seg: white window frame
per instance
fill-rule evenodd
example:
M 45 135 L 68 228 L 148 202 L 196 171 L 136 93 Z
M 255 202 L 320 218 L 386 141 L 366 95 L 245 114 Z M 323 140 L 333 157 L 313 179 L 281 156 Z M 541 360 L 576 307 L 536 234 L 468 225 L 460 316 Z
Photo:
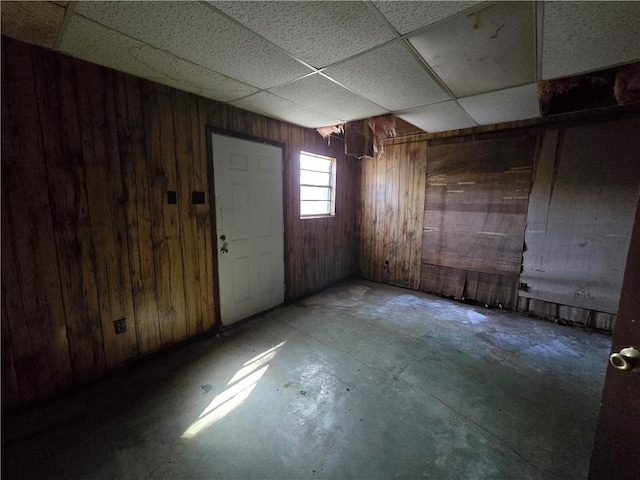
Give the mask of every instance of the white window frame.
M 324 185 L 310 184 L 304 184 L 299 181 L 300 191 L 300 218 L 302 219 L 328 217 L 334 217 L 336 209 L 336 159 L 332 157 L 301 151 L 299 156 L 313 157 L 330 161 L 331 163 L 329 175 L 329 184 Z M 317 187 L 328 188 L 330 192 L 330 211 L 325 213 L 302 214 L 303 208 L 303 203 L 317 201 L 315 200 L 303 200 L 301 193 L 302 187 Z M 299 180 L 301 176 L 300 173 L 303 171 L 314 171 L 326 173 L 324 170 L 320 170 L 302 169 L 302 162 L 299 163 Z M 316 200 L 319 201 L 327 201 L 325 200 Z

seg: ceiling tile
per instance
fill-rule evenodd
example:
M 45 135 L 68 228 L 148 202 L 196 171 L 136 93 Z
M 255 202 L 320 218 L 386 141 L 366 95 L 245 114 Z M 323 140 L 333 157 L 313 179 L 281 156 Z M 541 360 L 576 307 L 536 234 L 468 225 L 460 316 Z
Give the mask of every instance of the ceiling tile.
M 97 24 L 75 14 L 70 21 L 60 46 L 60 51 L 93 63 L 111 68 L 220 101 L 227 101 L 248 95 L 256 91 L 254 88 L 179 58 Z
M 405 109 L 418 106 L 436 103 L 449 99 L 449 95 L 434 81 L 409 51 L 403 41 L 394 42 L 334 67 L 330 67 L 323 72 L 348 88 L 370 99 L 380 105 L 392 111 Z
M 306 106 L 330 116 L 338 118 L 342 121 L 350 121 L 390 113 L 385 109 L 355 94 L 331 81 L 320 74 L 316 74 L 270 90 L 272 93 L 298 104 Z
M 1 13 L 0 17 L 2 34 L 29 43 L 53 49 L 64 21 L 66 8 L 50 2 L 3 1 L 1 5 Z
M 510 87 L 535 81 L 535 10 L 532 2 L 499 2 L 469 15 L 459 16 L 441 23 L 422 33 L 409 37 L 411 43 L 441 79 L 457 97 L 462 97 Z
M 315 128 L 342 123 L 340 119 L 331 117 L 304 107 L 285 99 L 279 97 L 268 92 L 260 92 L 256 94 L 230 103 L 237 107 L 274 118 L 310 128 Z
M 479 1 L 374 1 L 374 5 L 387 19 L 399 33 L 406 34 L 414 31 L 422 27 L 432 24 L 463 11 L 480 3 Z
M 470 118 L 468 114 L 453 101 L 447 101 L 437 104 L 410 110 L 402 113 L 396 113 L 397 116 L 409 123 L 427 132 L 432 133 L 476 126 L 476 123 Z
M 517 87 L 459 99 L 459 103 L 479 125 L 497 124 L 497 123 L 535 118 L 540 116 L 539 105 L 537 95 L 537 83 Z
M 318 68 L 323 67 L 374 47 L 394 38 L 394 34 L 375 14 L 364 2 L 275 1 L 271 2 L 224 2 L 217 1 L 209 3 L 300 59 Z
M 545 2 L 544 9 L 543 33 L 542 78 L 547 79 L 574 75 L 640 60 L 640 2 L 635 1 L 621 2 L 594 2 Z
M 78 2 L 75 12 L 125 34 L 195 63 L 259 88 L 266 88 L 283 83 L 307 74 L 310 70 L 273 45 L 220 14 L 205 4 L 197 2 Z

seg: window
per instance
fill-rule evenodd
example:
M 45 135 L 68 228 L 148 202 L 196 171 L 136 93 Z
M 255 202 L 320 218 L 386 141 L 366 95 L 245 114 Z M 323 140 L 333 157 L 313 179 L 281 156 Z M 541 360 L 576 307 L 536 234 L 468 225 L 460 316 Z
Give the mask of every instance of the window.
M 302 152 L 300 155 L 300 211 L 301 217 L 325 216 L 330 216 L 335 215 L 335 166 L 336 162 L 335 158 L 328 157 Z

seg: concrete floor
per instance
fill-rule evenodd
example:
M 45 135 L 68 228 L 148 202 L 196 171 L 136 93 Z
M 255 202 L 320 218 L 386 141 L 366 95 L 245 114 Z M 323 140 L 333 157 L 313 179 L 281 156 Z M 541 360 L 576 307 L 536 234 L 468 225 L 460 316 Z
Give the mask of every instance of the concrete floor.
M 2 479 L 69 478 L 108 479 L 293 478 L 578 479 L 586 478 L 610 341 L 608 336 L 540 321 L 509 312 L 470 306 L 415 292 L 359 280 L 348 281 L 298 303 L 278 309 L 211 338 L 126 369 L 65 396 L 3 419 Z

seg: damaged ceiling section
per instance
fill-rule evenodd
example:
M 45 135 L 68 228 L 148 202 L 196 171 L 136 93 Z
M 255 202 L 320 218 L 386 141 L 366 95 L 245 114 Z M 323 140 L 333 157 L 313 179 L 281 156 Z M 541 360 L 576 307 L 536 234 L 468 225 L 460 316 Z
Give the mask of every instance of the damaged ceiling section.
M 640 104 L 640 62 L 628 64 L 579 75 L 556 79 L 542 81 L 537 84 L 537 99 L 541 117 L 580 112 L 596 109 L 634 104 Z M 393 114 L 371 117 L 364 121 L 349 122 L 345 124 L 316 129 L 325 138 L 331 134 L 339 134 L 343 137 L 358 136 L 359 140 L 370 143 L 369 148 L 363 147 L 357 156 L 365 155 L 377 158 L 384 153 L 383 139 L 435 132 L 428 129 L 421 129 Z M 354 153 L 348 145 L 346 153 Z M 364 125 L 366 131 L 364 136 L 361 131 Z
M 328 140 L 345 135 L 348 123 L 393 115 L 425 133 L 434 133 L 532 119 L 563 112 L 637 102 L 637 72 L 632 65 L 640 60 L 638 33 L 640 2 L 379 2 L 375 1 L 323 2 L 132 2 L 0 2 L 2 33 L 67 55 L 196 94 L 249 111 L 316 130 Z M 374 140 L 381 131 L 376 121 Z
M 344 138 L 344 130 L 345 124 L 339 124 L 317 128 L 316 131 L 321 135 L 323 139 L 327 139 L 329 146 L 331 142 L 331 135 L 340 138 Z
M 345 141 L 345 153 L 358 158 L 367 157 L 379 158 L 384 152 L 383 140 L 399 137 L 404 137 L 427 133 L 393 114 L 389 114 L 366 119 L 353 121 L 342 124 L 318 128 L 315 130 L 330 144 L 332 137 L 341 139 Z
M 542 116 L 568 113 L 640 102 L 640 62 L 564 78 L 543 81 L 538 84 L 538 96 Z

